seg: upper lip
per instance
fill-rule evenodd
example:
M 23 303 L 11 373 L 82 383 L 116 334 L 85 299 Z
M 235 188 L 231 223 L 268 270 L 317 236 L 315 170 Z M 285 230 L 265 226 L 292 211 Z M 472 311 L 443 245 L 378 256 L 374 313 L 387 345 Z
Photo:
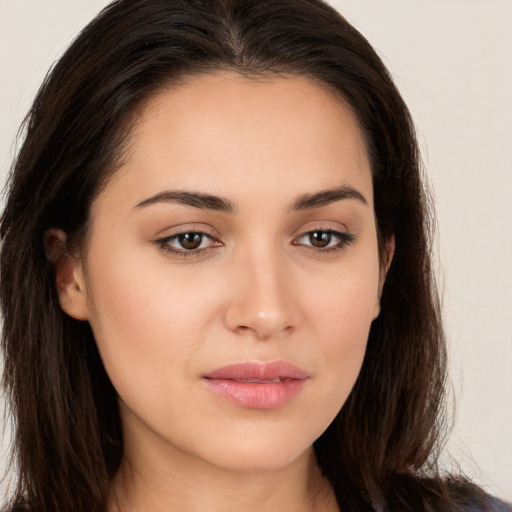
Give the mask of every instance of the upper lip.
M 290 363 L 282 361 L 276 361 L 267 363 L 253 362 L 248 362 L 230 364 L 214 370 L 204 375 L 205 379 L 228 380 L 245 380 L 268 381 L 290 379 L 307 379 L 309 376 L 305 371 Z

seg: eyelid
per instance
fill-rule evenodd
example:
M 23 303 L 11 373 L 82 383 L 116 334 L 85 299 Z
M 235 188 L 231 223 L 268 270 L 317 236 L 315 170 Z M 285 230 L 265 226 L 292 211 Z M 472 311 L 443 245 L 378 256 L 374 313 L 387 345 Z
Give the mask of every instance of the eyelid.
M 155 235 L 155 239 L 160 239 L 169 238 L 178 235 L 188 233 L 202 233 L 213 238 L 219 237 L 217 233 L 212 227 L 207 224 L 196 222 L 191 223 L 185 223 L 171 227 L 171 226 L 168 227 L 159 231 L 158 235 Z
M 186 226 L 181 226 L 173 230 L 168 234 L 159 237 L 154 239 L 153 242 L 157 245 L 159 249 L 168 254 L 180 257 L 198 257 L 215 248 L 223 245 L 216 234 L 212 233 L 214 231 L 203 226 L 199 227 L 196 225 L 188 225 Z M 211 243 L 206 247 L 201 247 L 194 249 L 181 249 L 171 246 L 169 242 L 184 234 L 197 234 L 210 239 Z
M 312 227 L 300 233 L 299 235 L 295 236 L 292 242 L 292 245 L 301 246 L 305 247 L 319 253 L 326 253 L 342 249 L 356 241 L 356 236 L 347 230 L 342 230 L 323 226 L 325 227 Z M 305 244 L 297 242 L 299 240 L 315 232 L 320 233 L 327 233 L 337 238 L 338 242 L 333 245 L 329 245 L 325 247 L 316 247 L 313 245 Z
M 217 235 L 212 233 L 212 230 L 205 226 L 189 225 L 177 227 L 168 234 L 152 240 L 163 252 L 180 257 L 199 257 L 214 249 L 224 245 Z M 319 254 L 325 254 L 343 249 L 356 241 L 356 236 L 345 228 L 334 228 L 330 226 L 323 225 L 313 225 L 307 229 L 304 229 L 291 240 L 291 245 L 305 248 Z M 199 248 L 181 248 L 172 246 L 170 242 L 175 239 L 184 234 L 197 234 L 210 240 L 210 242 L 207 247 L 202 247 L 204 240 L 201 240 Z M 333 239 L 328 241 L 326 246 L 317 246 L 300 241 L 305 237 L 311 236 L 314 232 L 332 235 Z

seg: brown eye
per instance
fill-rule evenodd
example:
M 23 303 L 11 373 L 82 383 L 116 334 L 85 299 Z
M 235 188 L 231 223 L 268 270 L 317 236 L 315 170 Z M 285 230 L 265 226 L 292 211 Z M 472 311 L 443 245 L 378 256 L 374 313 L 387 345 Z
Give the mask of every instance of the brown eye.
M 299 245 L 304 246 L 318 250 L 318 252 L 328 252 L 343 248 L 351 244 L 355 241 L 355 236 L 349 233 L 326 229 L 327 230 L 321 230 L 319 229 L 306 232 L 293 241 L 293 245 Z
M 325 231 L 313 231 L 308 234 L 310 243 L 312 247 L 322 248 L 327 247 L 330 243 L 332 239 L 332 233 Z
M 203 240 L 203 235 L 200 233 L 186 233 L 178 235 L 177 240 L 179 244 L 183 248 L 188 250 L 192 250 L 197 249 L 200 247 Z
M 202 232 L 196 232 L 192 231 L 177 234 L 154 241 L 165 252 L 173 253 L 180 256 L 193 255 L 198 255 L 211 248 L 222 245 L 218 240 L 214 240 L 209 234 Z

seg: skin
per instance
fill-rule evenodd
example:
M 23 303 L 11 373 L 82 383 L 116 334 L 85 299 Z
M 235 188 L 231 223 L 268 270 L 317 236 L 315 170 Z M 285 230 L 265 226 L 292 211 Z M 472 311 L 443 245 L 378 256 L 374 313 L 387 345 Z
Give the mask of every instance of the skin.
M 157 94 L 146 103 L 135 123 L 130 148 L 123 165 L 93 203 L 88 239 L 80 255 L 61 254 L 56 263 L 57 281 L 62 308 L 72 317 L 90 322 L 107 371 L 119 395 L 125 442 L 125 457 L 114 486 L 112 509 L 156 511 L 338 510 L 330 486 L 321 478 L 311 447 L 340 410 L 351 391 L 361 367 L 371 323 L 379 312 L 379 298 L 386 270 L 378 256 L 371 173 L 362 138 L 351 111 L 341 101 L 305 77 L 271 78 L 255 81 L 227 72 L 203 76 Z M 229 402 L 209 391 L 201 376 L 224 365 L 247 361 L 269 362 L 279 360 L 290 362 L 310 375 L 302 391 L 284 406 L 271 410 L 249 409 Z M 231 214 L 168 201 L 137 205 L 169 189 L 223 197 L 235 207 Z M 356 191 L 364 198 L 345 198 L 312 208 L 293 210 L 297 198 L 344 186 Z M 186 257 L 171 251 L 181 246 L 176 233 L 206 232 L 198 250 L 189 250 Z M 314 247 L 311 231 L 348 233 L 352 242 L 332 233 L 328 247 Z M 54 229 L 47 237 L 49 246 L 65 246 L 65 234 Z

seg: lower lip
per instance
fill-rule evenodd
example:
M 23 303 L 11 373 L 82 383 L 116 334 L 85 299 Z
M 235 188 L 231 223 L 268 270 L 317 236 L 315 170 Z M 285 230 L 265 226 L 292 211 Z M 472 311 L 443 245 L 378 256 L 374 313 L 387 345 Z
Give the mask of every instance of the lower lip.
M 300 393 L 305 384 L 306 379 L 287 379 L 280 382 L 259 383 L 247 382 L 240 382 L 232 380 L 214 379 L 203 378 L 204 381 L 208 388 L 228 401 L 245 408 L 260 409 L 275 409 L 284 406 Z

